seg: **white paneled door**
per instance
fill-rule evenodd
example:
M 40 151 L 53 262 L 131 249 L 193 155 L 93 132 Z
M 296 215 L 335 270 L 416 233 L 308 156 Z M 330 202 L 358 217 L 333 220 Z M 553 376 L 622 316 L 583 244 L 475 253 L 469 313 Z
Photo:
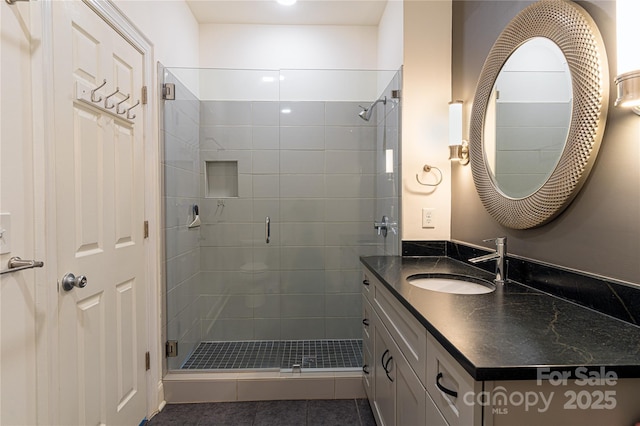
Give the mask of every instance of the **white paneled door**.
M 58 301 L 59 387 L 58 405 L 60 425 L 138 425 L 146 415 L 146 386 L 145 363 L 147 319 L 145 307 L 145 253 L 143 245 L 144 189 L 143 114 L 139 104 L 143 82 L 143 55 L 81 1 L 52 1 L 53 15 L 55 152 L 57 269 L 60 281 Z M 62 277 L 70 273 L 76 277 L 75 281 L 67 275 L 70 290 L 64 289 Z

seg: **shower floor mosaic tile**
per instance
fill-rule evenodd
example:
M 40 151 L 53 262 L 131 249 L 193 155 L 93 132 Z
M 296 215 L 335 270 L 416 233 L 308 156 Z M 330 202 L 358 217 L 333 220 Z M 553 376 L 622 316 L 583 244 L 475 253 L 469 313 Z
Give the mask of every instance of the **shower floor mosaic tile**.
M 194 352 L 183 365 L 181 369 L 270 369 L 275 368 L 290 369 L 298 365 L 304 369 L 312 368 L 321 369 L 352 368 L 362 368 L 362 339 L 344 339 L 342 340 L 300 340 L 278 341 L 239 341 L 217 342 L 201 342 Z

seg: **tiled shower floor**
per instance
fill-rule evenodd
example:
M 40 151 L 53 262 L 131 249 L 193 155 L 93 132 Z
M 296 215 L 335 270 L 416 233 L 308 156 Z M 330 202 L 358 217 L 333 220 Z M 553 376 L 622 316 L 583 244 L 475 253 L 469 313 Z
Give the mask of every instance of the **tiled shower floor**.
M 268 368 L 291 369 L 295 365 L 300 365 L 302 369 L 313 368 L 331 369 L 342 368 L 362 368 L 362 339 L 344 339 L 342 340 L 300 340 L 278 341 L 240 341 L 218 342 L 201 342 L 194 352 L 183 365 L 181 369 L 263 369 Z

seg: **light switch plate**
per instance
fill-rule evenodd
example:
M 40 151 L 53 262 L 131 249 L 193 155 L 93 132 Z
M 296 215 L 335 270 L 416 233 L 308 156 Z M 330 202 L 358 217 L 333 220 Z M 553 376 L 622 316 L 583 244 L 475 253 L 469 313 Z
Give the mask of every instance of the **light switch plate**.
M 0 254 L 7 254 L 11 252 L 11 217 L 10 213 L 0 213 Z

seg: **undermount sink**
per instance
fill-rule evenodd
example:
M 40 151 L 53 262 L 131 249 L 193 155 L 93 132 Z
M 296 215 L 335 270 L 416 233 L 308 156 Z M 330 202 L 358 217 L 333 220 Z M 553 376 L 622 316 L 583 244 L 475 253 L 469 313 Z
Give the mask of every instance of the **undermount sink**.
M 461 275 L 445 274 L 417 274 L 407 277 L 408 284 L 424 289 L 438 292 L 456 294 L 484 294 L 494 292 L 495 286 L 491 283 L 481 279 Z

